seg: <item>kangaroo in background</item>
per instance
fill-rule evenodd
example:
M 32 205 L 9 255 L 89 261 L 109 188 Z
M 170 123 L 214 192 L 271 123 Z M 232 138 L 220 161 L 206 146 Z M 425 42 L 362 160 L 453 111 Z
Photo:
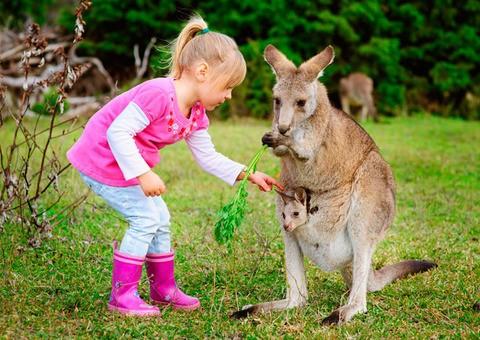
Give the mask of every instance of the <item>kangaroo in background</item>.
M 358 120 L 364 122 L 369 116 L 376 122 L 378 121 L 378 117 L 376 108 L 374 102 L 373 94 L 374 84 L 372 79 L 363 73 L 352 73 L 347 77 L 341 78 L 340 81 L 339 91 L 342 110 L 351 115 L 352 113 L 351 108 L 360 112 Z
M 288 287 L 285 299 L 247 306 L 232 315 L 239 318 L 253 313 L 297 307 L 305 304 L 308 296 L 303 258 L 304 254 L 310 257 L 317 264 L 321 262 L 315 258 L 314 252 L 323 252 L 323 261 L 329 262 L 328 270 L 343 269 L 342 274 L 350 289 L 348 302 L 334 311 L 324 319 L 324 323 L 345 323 L 358 313 L 367 311 L 366 290 L 376 290 L 397 278 L 413 273 L 424 271 L 434 267 L 435 263 L 420 261 L 411 261 L 384 267 L 378 271 L 372 271 L 372 256 L 376 245 L 384 236 L 385 232 L 393 220 L 395 208 L 395 184 L 390 166 L 385 162 L 371 137 L 347 114 L 331 106 L 326 89 L 317 79 L 334 58 L 334 52 L 331 46 L 304 63 L 298 68 L 273 46 L 269 45 L 265 48 L 264 56 L 276 75 L 277 81 L 273 89 L 274 105 L 274 117 L 271 132 L 266 133 L 262 139 L 263 143 L 273 148 L 273 153 L 281 158 L 281 181 L 286 187 L 295 188 L 302 187 L 314 192 L 316 209 L 314 221 L 305 229 L 315 249 L 306 248 L 297 232 L 289 232 L 282 229 L 285 246 L 286 271 Z M 277 197 L 277 218 L 283 226 L 285 202 L 281 197 Z

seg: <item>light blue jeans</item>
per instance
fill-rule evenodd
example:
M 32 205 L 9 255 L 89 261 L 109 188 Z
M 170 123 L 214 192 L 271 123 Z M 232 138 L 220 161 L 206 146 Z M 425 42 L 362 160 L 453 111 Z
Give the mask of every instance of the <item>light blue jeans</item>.
M 129 226 L 121 242 L 120 251 L 135 256 L 144 256 L 148 253 L 163 253 L 170 252 L 170 214 L 164 201 L 160 196 L 150 197 L 146 196 L 139 185 L 124 187 L 116 187 L 103 184 L 89 177 L 84 174 L 80 173 L 83 180 L 95 193 L 101 197 L 113 208 L 125 217 L 129 224 Z

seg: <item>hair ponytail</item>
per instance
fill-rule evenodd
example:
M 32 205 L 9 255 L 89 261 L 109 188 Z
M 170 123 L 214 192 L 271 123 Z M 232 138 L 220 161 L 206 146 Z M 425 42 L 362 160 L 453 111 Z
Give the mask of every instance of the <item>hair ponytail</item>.
M 169 62 L 169 76 L 179 80 L 182 75 L 184 70 L 194 65 L 195 61 L 202 60 L 208 63 L 214 73 L 216 81 L 222 81 L 225 86 L 232 87 L 239 85 L 245 77 L 246 71 L 246 63 L 234 40 L 225 34 L 208 30 L 207 23 L 198 15 L 194 15 L 187 23 L 178 36 L 171 44 L 171 56 Z
M 182 30 L 179 35 L 174 41 L 172 45 L 172 50 L 170 64 L 170 71 L 169 75 L 174 78 L 180 78 L 184 66 L 181 62 L 181 56 L 184 49 L 188 42 L 195 38 L 198 33 L 208 27 L 206 23 L 200 16 L 196 15 L 191 18 Z

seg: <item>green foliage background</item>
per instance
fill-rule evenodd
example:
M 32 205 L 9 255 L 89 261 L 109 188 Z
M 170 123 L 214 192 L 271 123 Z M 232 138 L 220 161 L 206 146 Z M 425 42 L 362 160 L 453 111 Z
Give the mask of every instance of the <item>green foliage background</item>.
M 267 117 L 271 109 L 270 91 L 274 78 L 262 55 L 264 47 L 272 42 L 297 64 L 331 44 L 335 47 L 336 55 L 335 63 L 328 68 L 322 80 L 330 90 L 334 103 L 339 78 L 353 71 L 363 71 L 375 80 L 377 101 L 380 113 L 391 115 L 424 110 L 443 115 L 480 119 L 480 89 L 479 82 L 480 40 L 479 36 L 480 18 L 480 2 L 476 0 L 455 1 L 451 0 L 410 1 L 392 0 L 369 0 L 360 2 L 349 0 L 288 1 L 228 0 L 195 2 L 191 1 L 107 0 L 95 1 L 87 16 L 87 39 L 83 44 L 83 53 L 98 55 L 118 78 L 125 80 L 133 74 L 133 45 L 139 43 L 141 51 L 153 35 L 165 43 L 174 39 L 190 14 L 195 11 L 203 16 L 212 28 L 235 38 L 246 58 L 249 70 L 246 81 L 237 89 L 233 99 L 227 106 L 220 108 L 219 114 L 226 117 L 232 114 Z M 12 12 L 18 24 L 19 18 L 29 14 L 44 22 L 49 18 L 45 10 L 52 0 L 21 0 L 0 4 L 0 19 L 4 19 Z M 74 3 L 60 0 L 56 10 L 62 13 L 55 20 L 71 32 Z M 152 63 L 157 65 L 160 55 L 152 57 Z M 160 71 L 152 75 L 162 75 Z

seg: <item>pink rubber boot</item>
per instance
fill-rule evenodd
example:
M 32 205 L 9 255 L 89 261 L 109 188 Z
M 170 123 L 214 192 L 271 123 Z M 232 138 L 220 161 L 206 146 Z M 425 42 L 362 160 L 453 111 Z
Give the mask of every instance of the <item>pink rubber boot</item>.
M 159 304 L 170 304 L 174 309 L 192 310 L 196 309 L 201 305 L 197 298 L 189 296 L 184 293 L 177 287 L 174 275 L 174 252 L 169 253 L 159 254 L 147 254 L 146 259 L 147 272 L 150 283 L 150 296 L 154 303 Z
M 144 262 L 144 258 L 129 255 L 121 252 L 116 249 L 116 242 L 114 245 L 114 255 L 112 279 L 112 290 L 108 306 L 109 310 L 119 312 L 126 315 L 145 316 L 151 316 L 160 314 L 158 307 L 146 304 L 139 296 L 137 289 L 142 273 L 142 267 Z

